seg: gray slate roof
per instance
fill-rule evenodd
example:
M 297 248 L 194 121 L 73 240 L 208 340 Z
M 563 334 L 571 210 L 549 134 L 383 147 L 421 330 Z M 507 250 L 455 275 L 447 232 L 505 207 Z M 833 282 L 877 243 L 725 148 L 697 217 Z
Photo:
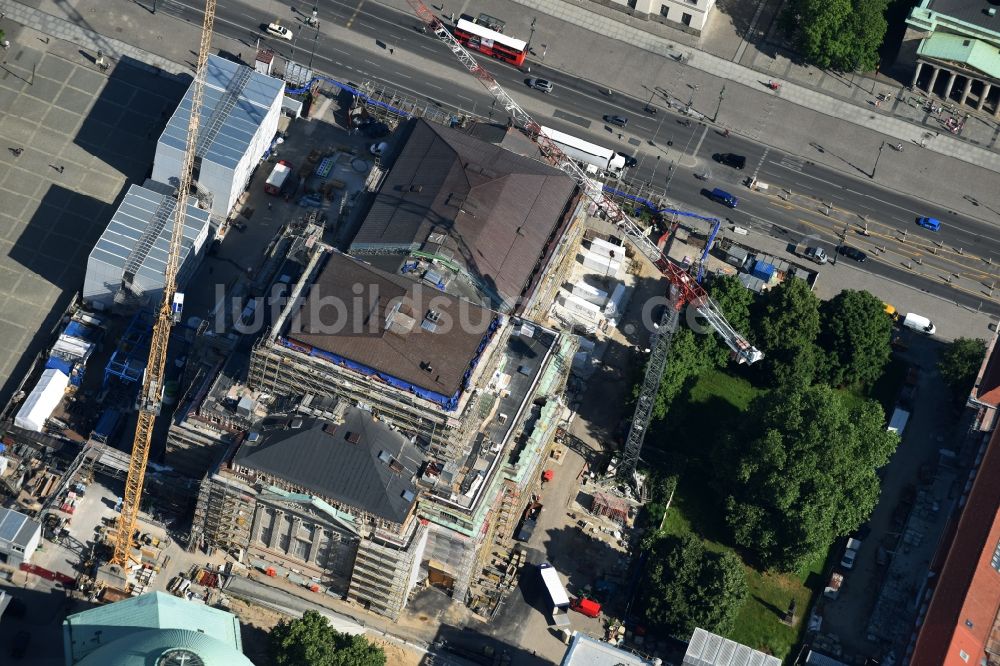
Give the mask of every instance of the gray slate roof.
M 246 440 L 235 455 L 234 464 L 253 469 L 284 479 L 313 493 L 365 511 L 391 521 L 402 524 L 416 499 L 417 488 L 411 480 L 423 461 L 420 451 L 403 436 L 375 418 L 368 412 L 353 407 L 346 410 L 344 423 L 337 425 L 321 419 L 298 416 L 267 417 L 259 427 L 261 438 L 255 445 Z M 288 427 L 296 419 L 301 419 L 301 426 L 297 428 Z
M 234 168 L 246 152 L 257 130 L 276 97 L 283 95 L 284 83 L 280 80 L 258 73 L 248 67 L 211 54 L 207 64 L 202 106 L 198 155 L 204 161 Z M 172 116 L 159 141 L 181 151 L 185 151 L 187 131 L 193 94 L 193 83 Z M 229 109 L 225 108 L 226 90 L 230 85 L 238 95 L 235 105 Z M 212 122 L 214 115 L 221 124 L 215 134 Z M 202 145 L 202 137 L 214 133 L 207 145 Z M 240 78 L 246 78 L 245 86 Z
M 461 390 L 463 377 L 493 317 L 491 312 L 404 276 L 390 274 L 352 257 L 334 251 L 315 280 L 299 312 L 294 316 L 286 333 L 288 337 L 338 355 L 449 398 Z M 449 318 L 455 324 L 449 327 L 442 326 L 433 331 L 422 325 L 430 308 L 441 314 L 440 323 Z M 394 302 L 401 302 L 395 326 L 387 324 Z M 343 307 L 315 306 L 334 296 Z M 414 321 L 408 333 L 402 330 L 400 324 L 407 316 Z M 470 326 L 459 326 L 461 310 Z M 341 330 L 332 333 L 332 327 L 339 322 Z
M 458 131 L 417 120 L 412 122 L 408 139 L 375 198 L 374 203 L 351 246 L 352 254 L 381 247 L 403 252 L 419 249 L 427 252 L 453 254 L 453 259 L 483 283 L 484 290 L 511 308 L 528 283 L 538 278 L 539 264 L 554 245 L 553 236 L 557 236 L 576 185 L 567 175 L 541 162 L 518 155 Z

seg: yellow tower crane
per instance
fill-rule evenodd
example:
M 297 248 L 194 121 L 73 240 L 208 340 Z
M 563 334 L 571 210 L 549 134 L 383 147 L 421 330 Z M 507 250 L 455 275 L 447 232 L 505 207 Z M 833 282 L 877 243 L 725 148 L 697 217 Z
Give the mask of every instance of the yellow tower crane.
M 161 406 L 168 342 L 175 315 L 176 279 L 180 261 L 180 250 L 189 194 L 192 184 L 207 62 L 210 50 L 217 0 L 206 0 L 184 156 L 180 176 L 164 280 L 163 298 L 154 324 L 148 361 L 141 390 L 138 418 L 121 511 L 118 520 L 112 563 L 125 568 L 132 557 L 132 539 L 139 511 L 154 425 Z

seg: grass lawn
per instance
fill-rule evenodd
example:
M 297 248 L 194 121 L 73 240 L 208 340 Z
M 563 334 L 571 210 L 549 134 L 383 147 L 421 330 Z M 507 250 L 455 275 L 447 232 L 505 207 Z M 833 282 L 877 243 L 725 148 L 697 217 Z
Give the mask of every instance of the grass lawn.
M 713 441 L 714 434 L 732 427 L 755 396 L 762 392 L 745 380 L 716 370 L 702 375 L 691 389 L 688 401 L 676 403 L 667 419 L 667 424 L 654 440 L 660 449 L 667 449 L 685 460 L 684 467 L 689 473 L 681 473 L 674 499 L 663 525 L 665 533 L 679 535 L 692 531 L 703 538 L 708 548 L 718 551 L 732 550 L 728 543 L 728 530 L 714 490 L 706 482 L 709 471 L 699 467 Z M 785 660 L 798 642 L 815 591 L 819 586 L 824 559 L 818 560 L 797 574 L 779 574 L 761 573 L 747 566 L 749 593 L 729 638 Z M 779 620 L 793 597 L 796 601 L 796 623 L 793 628 L 783 624 Z

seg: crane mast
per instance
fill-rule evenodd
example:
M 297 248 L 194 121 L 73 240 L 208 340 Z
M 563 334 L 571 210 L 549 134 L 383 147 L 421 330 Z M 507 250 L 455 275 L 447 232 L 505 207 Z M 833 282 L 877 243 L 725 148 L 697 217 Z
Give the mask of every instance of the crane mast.
M 122 505 L 118 520 L 112 562 L 124 568 L 131 557 L 131 543 L 140 507 L 154 425 L 161 406 L 168 342 L 174 319 L 173 306 L 188 197 L 192 185 L 206 66 L 210 52 L 216 5 L 216 0 L 206 0 L 187 134 L 164 276 L 163 298 L 154 322 L 147 366 L 141 389 L 137 423 Z
M 622 460 L 616 471 L 617 478 L 639 485 L 636 471 L 645 435 L 666 366 L 670 345 L 679 320 L 679 312 L 687 303 L 718 333 L 738 362 L 751 364 L 763 358 L 763 354 L 729 324 L 721 310 L 696 279 L 678 265 L 670 261 L 649 237 L 613 200 L 605 195 L 600 184 L 590 178 L 584 170 L 541 132 L 541 127 L 503 88 L 487 70 L 483 68 L 421 0 L 406 0 L 412 9 L 437 38 L 451 50 L 466 69 L 478 79 L 511 117 L 514 123 L 521 128 L 533 139 L 545 159 L 572 178 L 586 195 L 629 240 L 670 282 L 669 300 L 672 307 L 667 308 L 650 340 L 650 355 L 643 381 L 640 387 L 630 428 L 622 453 Z

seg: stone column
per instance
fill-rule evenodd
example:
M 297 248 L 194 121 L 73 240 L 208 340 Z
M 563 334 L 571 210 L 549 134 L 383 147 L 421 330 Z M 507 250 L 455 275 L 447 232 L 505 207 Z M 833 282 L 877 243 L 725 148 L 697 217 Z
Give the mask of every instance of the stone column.
M 984 82 L 984 86 L 980 94 L 979 100 L 976 109 L 978 111 L 982 111 L 985 105 L 988 96 L 991 91 L 992 85 L 988 82 Z
M 298 516 L 293 516 L 290 521 L 288 547 L 284 552 L 287 556 L 295 557 L 296 543 L 299 541 L 298 536 L 299 528 L 302 521 Z
M 322 567 L 325 564 L 319 561 L 319 554 L 323 531 L 323 527 L 319 524 L 314 524 L 314 528 L 312 542 L 310 549 L 309 556 L 307 561 Z
M 932 76 L 928 85 L 927 92 L 930 96 L 934 94 L 934 88 L 939 74 L 941 70 L 940 68 L 932 66 L 933 68 Z
M 945 91 L 943 98 L 950 101 L 954 85 L 957 78 L 957 72 L 952 71 L 949 72 L 949 76 Z
M 911 82 L 911 88 L 916 88 L 918 84 L 918 81 L 924 65 L 924 62 L 918 60 L 916 67 L 916 69 Z
M 966 77 L 966 81 L 963 89 L 959 103 L 964 106 L 966 103 L 972 87 L 973 79 L 970 77 Z
M 270 549 L 273 549 L 278 540 L 278 533 L 281 527 L 283 520 L 284 512 L 277 510 L 275 510 L 272 522 L 272 527 L 270 537 L 266 546 Z

